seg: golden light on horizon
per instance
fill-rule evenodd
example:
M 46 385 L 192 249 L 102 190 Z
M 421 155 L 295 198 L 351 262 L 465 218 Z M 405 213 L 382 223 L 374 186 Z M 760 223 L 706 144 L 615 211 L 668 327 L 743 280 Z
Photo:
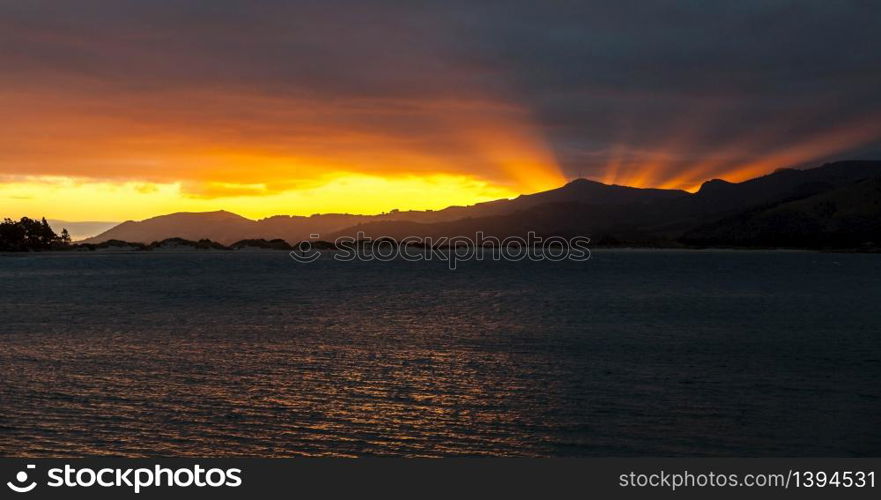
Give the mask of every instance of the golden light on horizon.
M 394 209 L 407 210 L 441 209 L 451 205 L 465 205 L 560 187 L 566 180 L 549 148 L 523 109 L 498 101 L 475 97 L 452 100 L 386 100 L 339 102 L 280 100 L 252 94 L 162 93 L 125 99 L 119 103 L 84 94 L 70 100 L 35 92 L 0 94 L 0 100 L 14 121 L 0 127 L 0 211 L 6 216 L 42 216 L 70 220 L 112 220 L 141 219 L 171 212 L 225 210 L 251 218 L 335 212 L 374 214 Z
M 378 214 L 396 209 L 434 210 L 453 205 L 465 205 L 515 196 L 520 193 L 465 176 L 439 175 L 393 178 L 352 174 L 343 175 L 324 184 L 304 189 L 254 195 L 254 191 L 266 191 L 261 185 L 207 185 L 208 189 L 215 187 L 226 195 L 206 197 L 187 192 L 181 183 L 158 183 L 86 181 L 61 177 L 33 178 L 0 184 L 0 212 L 68 220 L 139 220 L 175 212 L 198 212 L 226 210 L 255 220 L 275 215 L 310 215 L 318 213 Z

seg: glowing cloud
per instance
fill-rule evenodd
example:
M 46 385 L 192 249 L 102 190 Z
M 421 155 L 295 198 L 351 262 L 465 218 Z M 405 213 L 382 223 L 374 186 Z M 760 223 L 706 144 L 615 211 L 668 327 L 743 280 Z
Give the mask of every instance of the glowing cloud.
M 556 187 L 565 182 L 548 147 L 520 109 L 488 100 L 469 99 L 446 101 L 399 100 L 320 102 L 296 99 L 282 100 L 259 95 L 198 93 L 125 96 L 119 103 L 88 94 L 62 97 L 51 94 L 22 92 L 0 94 L 0 104 L 5 106 L 10 120 L 0 127 L 0 173 L 24 179 L 2 187 L 7 194 L 26 193 L 35 198 L 85 196 L 99 204 L 91 208 L 72 202 L 65 210 L 78 212 L 78 217 L 129 218 L 169 211 L 221 208 L 251 216 L 324 212 L 376 213 L 388 209 L 435 209 L 454 204 L 468 204 Z M 71 218 L 71 214 L 17 202 L 7 204 L 6 213 L 36 213 Z M 58 191 L 63 185 L 69 194 Z

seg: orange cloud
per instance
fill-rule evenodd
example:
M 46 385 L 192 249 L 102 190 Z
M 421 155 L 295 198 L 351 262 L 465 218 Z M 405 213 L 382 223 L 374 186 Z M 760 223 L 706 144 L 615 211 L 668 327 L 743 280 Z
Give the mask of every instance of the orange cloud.
M 62 93 L 20 90 L 0 94 L 6 120 L 0 126 L 0 175 L 53 176 L 99 183 L 177 185 L 181 196 L 208 200 L 222 198 L 233 205 L 221 207 L 233 211 L 248 204 L 234 201 L 249 197 L 259 198 L 319 188 L 341 179 L 364 177 L 391 179 L 386 188 L 408 185 L 414 178 L 424 178 L 423 187 L 439 186 L 437 179 L 472 179 L 453 183 L 465 190 L 448 203 L 472 203 L 486 200 L 482 195 L 490 191 L 508 196 L 557 187 L 565 181 L 551 152 L 525 112 L 502 102 L 465 96 L 461 99 L 347 99 L 314 101 L 305 96 L 269 97 L 258 94 L 202 91 L 168 91 L 106 96 L 78 90 Z M 372 210 L 369 203 L 359 210 L 343 199 L 336 205 L 364 213 Z M 399 209 L 417 208 L 400 198 Z M 390 190 L 385 196 L 393 202 L 399 194 Z M 136 190 L 143 195 L 149 194 L 149 187 Z M 435 199 L 432 193 L 424 193 L 425 199 Z

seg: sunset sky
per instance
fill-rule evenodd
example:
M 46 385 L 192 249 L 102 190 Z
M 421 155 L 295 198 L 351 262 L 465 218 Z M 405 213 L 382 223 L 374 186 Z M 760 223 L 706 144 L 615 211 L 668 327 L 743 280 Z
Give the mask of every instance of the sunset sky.
M 625 185 L 693 189 L 712 176 L 738 181 L 783 167 L 812 165 L 833 159 L 881 159 L 881 4 L 873 1 L 566 1 L 498 2 L 126 0 L 64 2 L 0 0 L 0 216 L 90 220 L 140 219 L 176 211 L 228 210 L 249 217 L 326 212 L 376 213 L 393 209 L 433 209 L 551 189 L 579 176 Z

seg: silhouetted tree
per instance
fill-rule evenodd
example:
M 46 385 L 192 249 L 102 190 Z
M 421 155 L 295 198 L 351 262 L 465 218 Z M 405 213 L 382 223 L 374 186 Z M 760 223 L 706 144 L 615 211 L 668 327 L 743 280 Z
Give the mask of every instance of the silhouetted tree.
M 70 238 L 65 228 L 60 236 L 54 233 L 44 217 L 39 221 L 25 217 L 22 217 L 18 222 L 6 217 L 0 225 L 0 251 L 36 251 L 67 248 L 70 244 Z

